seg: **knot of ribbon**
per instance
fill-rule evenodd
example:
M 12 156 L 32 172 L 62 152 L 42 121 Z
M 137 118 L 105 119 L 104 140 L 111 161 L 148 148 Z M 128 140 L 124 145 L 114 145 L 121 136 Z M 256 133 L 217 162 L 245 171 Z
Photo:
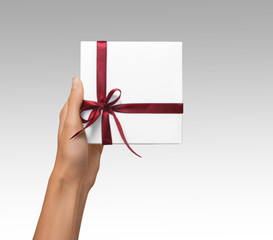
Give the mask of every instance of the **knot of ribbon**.
M 130 150 L 132 152 L 139 157 L 141 157 L 131 148 L 126 139 L 121 125 L 115 113 L 115 112 L 128 113 L 155 113 L 178 114 L 183 114 L 183 103 L 138 103 L 116 104 L 119 100 L 121 96 L 121 90 L 117 88 L 113 89 L 106 95 L 106 77 L 107 41 L 97 41 L 97 102 L 95 101 L 84 100 L 81 107 L 80 116 L 83 123 L 87 123 L 85 127 L 73 135 L 70 139 L 74 138 L 76 136 L 84 130 L 90 126 L 102 115 L 102 123 L 101 127 L 102 133 L 102 145 L 112 145 L 112 140 L 109 116 L 110 113 L 114 119 L 122 139 L 126 145 Z M 87 110 L 91 110 L 91 111 L 87 119 L 82 118 L 82 113 Z M 110 101 L 116 92 L 119 92 L 119 94 L 114 100 Z
M 104 98 L 100 100 L 100 102 L 98 103 L 101 108 L 106 111 L 110 109 L 109 108 L 119 101 L 119 100 L 121 96 L 121 90 L 117 88 L 115 88 L 110 91 L 105 99 Z M 114 93 L 118 91 L 119 92 L 119 96 L 114 100 L 110 102 L 110 100 L 114 94 Z

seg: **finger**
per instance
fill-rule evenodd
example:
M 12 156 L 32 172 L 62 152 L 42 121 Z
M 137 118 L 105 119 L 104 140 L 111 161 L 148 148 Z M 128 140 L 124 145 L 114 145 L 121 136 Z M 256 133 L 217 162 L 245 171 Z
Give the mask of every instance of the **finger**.
M 69 98 L 68 99 L 68 104 L 67 113 L 64 125 L 71 130 L 75 131 L 79 130 L 83 127 L 82 122 L 80 116 L 80 110 L 83 99 L 83 87 L 82 83 L 80 79 L 76 77 L 75 76 L 72 80 L 72 86 Z
M 62 132 L 64 127 L 64 123 L 66 118 L 68 105 L 67 100 L 63 107 L 60 113 L 59 118 L 59 124 L 58 135 L 59 137 Z

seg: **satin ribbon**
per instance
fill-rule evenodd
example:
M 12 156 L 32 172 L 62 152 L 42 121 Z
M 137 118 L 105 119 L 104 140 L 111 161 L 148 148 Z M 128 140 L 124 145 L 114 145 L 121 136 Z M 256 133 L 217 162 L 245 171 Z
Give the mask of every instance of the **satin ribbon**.
M 76 136 L 84 130 L 93 124 L 99 117 L 102 113 L 102 145 L 112 145 L 112 139 L 109 118 L 110 113 L 114 119 L 120 134 L 124 142 L 131 152 L 140 157 L 130 146 L 126 139 L 121 125 L 115 113 L 115 112 L 128 113 L 147 113 L 151 114 L 153 113 L 176 114 L 183 114 L 183 103 L 137 103 L 119 104 L 115 105 L 119 100 L 121 96 L 121 90 L 117 88 L 113 89 L 106 95 L 106 78 L 107 56 L 107 41 L 97 41 L 97 102 L 94 101 L 84 100 L 83 101 L 80 113 L 81 118 L 83 123 L 87 123 L 85 127 L 73 135 L 70 139 L 74 138 Z M 81 113 L 88 110 L 91 110 L 90 114 L 88 119 L 83 119 Z M 115 99 L 110 102 L 110 100 L 116 91 L 120 93 Z

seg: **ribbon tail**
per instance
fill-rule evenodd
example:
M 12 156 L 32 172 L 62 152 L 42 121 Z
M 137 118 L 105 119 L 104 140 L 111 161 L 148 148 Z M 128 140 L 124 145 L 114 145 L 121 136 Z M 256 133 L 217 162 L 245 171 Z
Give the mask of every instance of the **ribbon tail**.
M 141 156 L 136 153 L 130 146 L 126 139 L 121 125 L 119 121 L 114 112 L 115 111 L 110 110 L 112 111 L 110 112 L 113 116 L 117 126 L 120 134 L 124 142 L 131 152 L 135 154 L 137 156 L 141 158 Z
M 102 125 L 101 131 L 102 129 L 102 144 L 105 145 L 110 145 L 112 144 L 112 140 L 110 124 L 109 119 L 109 112 L 105 111 L 103 111 L 102 116 L 102 122 L 100 123 L 102 123 L 101 127 Z

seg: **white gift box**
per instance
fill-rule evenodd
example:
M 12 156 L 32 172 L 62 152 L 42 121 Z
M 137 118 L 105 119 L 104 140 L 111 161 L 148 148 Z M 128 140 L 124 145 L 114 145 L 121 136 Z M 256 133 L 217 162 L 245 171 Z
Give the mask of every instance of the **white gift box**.
M 107 86 L 107 93 L 114 88 L 118 88 L 122 91 L 121 98 L 116 104 L 135 103 L 182 103 L 182 42 L 165 42 L 121 41 L 107 41 L 107 72 L 106 76 Z M 173 114 L 123 113 L 115 112 L 122 126 L 124 133 L 129 144 L 161 144 L 182 143 L 182 114 Z M 84 100 L 97 101 L 96 85 L 97 49 L 97 41 L 81 41 L 81 66 L 80 75 L 84 88 Z M 101 128 L 101 115 L 98 120 L 85 130 L 87 137 L 89 143 L 102 143 Z M 110 115 L 110 120 L 112 139 L 112 143 L 117 144 L 124 143 L 118 130 L 112 115 Z M 90 111 L 86 111 L 82 115 L 84 119 L 89 115 Z

